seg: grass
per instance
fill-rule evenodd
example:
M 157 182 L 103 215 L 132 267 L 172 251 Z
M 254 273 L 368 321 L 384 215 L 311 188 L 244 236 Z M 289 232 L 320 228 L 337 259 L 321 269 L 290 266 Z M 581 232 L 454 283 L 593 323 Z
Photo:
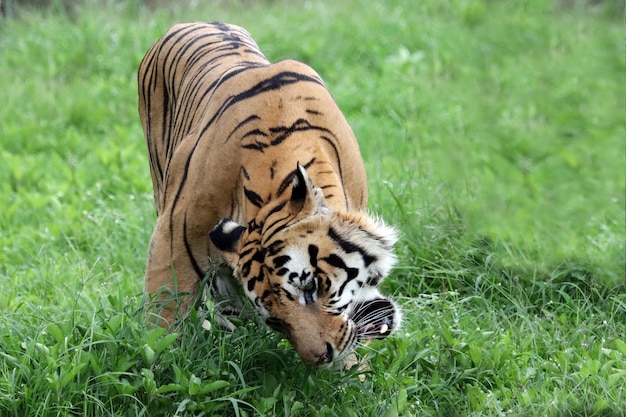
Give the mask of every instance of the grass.
M 0 415 L 13 416 L 258 416 L 623 416 L 626 409 L 626 291 L 624 275 L 624 82 L 622 5 L 617 2 L 481 1 L 387 1 L 365 6 L 356 2 L 229 2 L 217 5 L 86 2 L 66 9 L 25 10 L 8 1 L 10 16 L 0 22 L 0 193 L 0 337 Z M 304 366 L 284 339 L 251 323 L 243 323 L 235 333 L 201 331 L 194 316 L 174 335 L 144 327 L 141 317 L 143 268 L 154 215 L 146 153 L 136 109 L 136 69 L 145 51 L 173 22 L 210 18 L 237 23 L 249 29 L 269 59 L 294 58 L 307 62 L 320 72 L 359 138 L 369 177 L 372 210 L 402 231 L 398 266 L 383 286 L 405 307 L 405 323 L 399 334 L 358 351 L 371 362 L 363 382 L 355 371 L 330 371 Z

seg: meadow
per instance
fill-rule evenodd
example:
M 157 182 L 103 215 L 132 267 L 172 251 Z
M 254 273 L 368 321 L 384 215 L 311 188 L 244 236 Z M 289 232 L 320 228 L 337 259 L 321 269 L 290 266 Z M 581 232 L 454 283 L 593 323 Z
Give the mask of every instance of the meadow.
M 589 416 L 626 416 L 625 148 L 623 2 L 571 0 L 390 0 L 386 2 L 277 0 L 205 2 L 78 0 L 64 8 L 59 0 L 42 9 L 6 0 L 6 17 L 0 19 L 0 252 L 0 416 Z M 149 328 L 142 322 L 143 278 L 148 241 L 155 217 L 147 155 L 137 112 L 137 67 L 146 50 L 176 21 L 221 20 L 247 27 L 269 59 L 296 58 L 319 71 L 359 139 L 368 175 L 371 211 L 399 229 L 398 264 L 382 288 L 403 306 L 403 328 L 393 336 L 358 349 L 358 355 L 369 362 L 369 370 L 324 370 L 303 365 L 285 339 L 253 323 L 242 323 L 235 332 L 204 331 L 193 313 L 177 334 Z

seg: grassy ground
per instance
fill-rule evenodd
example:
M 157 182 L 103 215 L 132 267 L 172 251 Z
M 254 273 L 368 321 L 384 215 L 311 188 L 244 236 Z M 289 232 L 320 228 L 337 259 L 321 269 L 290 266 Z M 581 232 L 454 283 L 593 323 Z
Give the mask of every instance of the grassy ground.
M 290 2 L 279 0 L 200 6 L 78 3 L 69 15 L 56 10 L 25 12 L 0 22 L 0 230 L 0 416 L 209 416 L 214 415 L 327 416 L 624 416 L 626 408 L 626 295 L 624 272 L 624 74 L 622 12 L 619 2 L 578 2 L 449 0 L 365 2 Z M 359 138 L 370 180 L 371 208 L 400 230 L 399 265 L 384 286 L 404 306 L 406 321 L 400 334 L 360 350 L 372 367 L 362 383 L 354 371 L 335 372 L 305 367 L 282 338 L 246 323 L 233 334 L 200 331 L 193 316 L 176 336 L 144 328 L 140 314 L 143 267 L 154 216 L 147 159 L 136 109 L 136 68 L 145 51 L 174 21 L 220 19 L 247 27 L 270 59 L 298 58 L 320 71 Z

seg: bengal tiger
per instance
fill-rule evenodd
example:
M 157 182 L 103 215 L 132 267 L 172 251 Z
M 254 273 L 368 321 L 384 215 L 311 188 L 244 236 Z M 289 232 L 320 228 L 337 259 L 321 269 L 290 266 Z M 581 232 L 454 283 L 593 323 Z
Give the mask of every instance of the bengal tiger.
M 177 23 L 149 49 L 138 70 L 139 113 L 147 145 L 157 217 L 150 241 L 144 288 L 154 302 L 149 314 L 169 327 L 195 306 L 207 275 L 211 295 L 218 299 L 233 298 L 231 305 L 241 307 L 236 295 L 244 292 L 264 324 L 285 335 L 305 363 L 316 365 L 330 363 L 345 357 L 362 341 L 386 337 L 398 328 L 402 317 L 399 307 L 376 288 L 397 262 L 392 248 L 397 239 L 395 230 L 366 213 L 367 195 L 366 175 L 356 138 L 318 74 L 307 65 L 290 59 L 270 64 L 248 32 L 238 26 L 215 22 Z

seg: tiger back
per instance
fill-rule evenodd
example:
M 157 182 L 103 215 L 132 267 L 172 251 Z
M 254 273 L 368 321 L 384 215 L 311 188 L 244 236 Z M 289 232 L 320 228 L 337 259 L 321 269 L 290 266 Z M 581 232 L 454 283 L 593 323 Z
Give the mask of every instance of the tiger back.
M 329 363 L 348 354 L 361 340 L 386 337 L 400 325 L 400 309 L 376 288 L 395 263 L 392 247 L 396 240 L 394 231 L 366 213 L 367 182 L 358 144 L 346 121 L 318 74 L 305 64 L 291 60 L 269 63 L 247 31 L 235 26 L 213 22 L 176 24 L 150 48 L 139 68 L 139 113 L 148 147 L 157 218 L 150 242 L 144 287 L 153 300 L 152 317 L 163 325 L 172 325 L 177 318 L 183 317 L 199 298 L 201 281 L 221 263 L 229 267 L 212 277 L 210 284 L 213 297 L 237 298 L 230 280 L 239 285 L 265 324 L 285 334 L 303 360 L 311 364 Z M 232 305 L 242 305 L 233 298 Z

